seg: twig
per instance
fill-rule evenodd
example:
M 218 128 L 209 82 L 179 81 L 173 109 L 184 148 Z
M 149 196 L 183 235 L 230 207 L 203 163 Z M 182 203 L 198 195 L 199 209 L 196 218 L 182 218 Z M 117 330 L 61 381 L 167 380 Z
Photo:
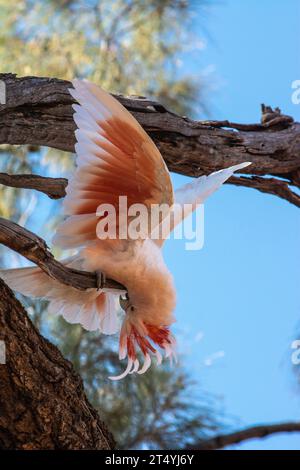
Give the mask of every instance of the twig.
M 288 201 L 298 207 L 300 207 L 300 196 L 296 193 L 291 190 L 288 182 L 283 180 L 272 178 L 265 178 L 257 176 L 253 176 L 247 177 L 243 176 L 239 177 L 233 176 L 228 180 L 228 183 L 233 184 L 239 186 L 249 187 L 257 189 L 262 192 L 275 195 L 279 197 Z
M 52 199 L 57 199 L 62 198 L 66 195 L 65 190 L 68 183 L 67 179 L 61 178 L 55 178 L 45 177 L 37 175 L 25 174 L 15 175 L 11 175 L 4 173 L 0 173 L 0 184 L 16 188 L 33 189 L 44 193 Z
M 270 424 L 257 426 L 246 428 L 242 430 L 227 434 L 221 434 L 209 439 L 202 441 L 197 445 L 190 446 L 189 449 L 208 450 L 215 450 L 224 448 L 228 446 L 238 444 L 246 440 L 256 438 L 263 438 L 271 435 L 277 433 L 281 433 L 300 432 L 300 422 L 286 422 L 288 423 Z

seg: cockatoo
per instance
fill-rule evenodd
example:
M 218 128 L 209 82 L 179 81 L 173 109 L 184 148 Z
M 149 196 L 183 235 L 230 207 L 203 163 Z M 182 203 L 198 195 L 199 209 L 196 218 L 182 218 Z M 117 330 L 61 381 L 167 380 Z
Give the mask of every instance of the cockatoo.
M 131 373 L 144 374 L 149 367 L 154 356 L 160 365 L 164 353 L 171 360 L 175 355 L 175 340 L 170 331 L 170 325 L 174 322 L 175 290 L 172 277 L 165 264 L 161 248 L 166 237 L 152 239 L 151 234 L 139 239 L 119 238 L 98 239 L 97 234 L 97 224 L 104 218 L 96 212 L 101 204 L 111 204 L 119 216 L 119 196 L 127 196 L 128 205 L 139 203 L 144 205 L 150 212 L 152 204 L 167 204 L 170 209 L 168 214 L 173 216 L 169 231 L 182 221 L 184 212 L 174 209 L 189 203 L 193 210 L 222 185 L 236 170 L 240 170 L 251 163 L 245 162 L 194 180 L 174 193 L 169 172 L 157 147 L 136 120 L 117 100 L 93 83 L 76 79 L 72 82 L 73 86 L 69 91 L 78 103 L 73 105 L 75 122 L 78 128 L 75 133 L 77 141 L 75 146 L 77 167 L 67 187 L 63 208 L 67 219 L 58 227 L 53 243 L 65 249 L 77 249 L 77 254 L 61 262 L 72 268 L 101 273 L 125 286 L 126 293 L 106 289 L 100 284 L 98 288 L 81 291 L 60 283 L 50 277 L 39 268 L 32 267 L 0 271 L 0 275 L 13 289 L 25 295 L 49 299 L 49 312 L 60 314 L 70 323 L 80 323 L 87 331 L 99 330 L 105 334 L 114 334 L 120 329 L 119 354 L 120 360 L 127 359 L 127 366 L 122 374 L 111 379 L 120 379 Z M 123 323 L 119 326 L 120 304 L 125 312 Z M 138 357 L 143 357 L 143 364 L 139 363 Z

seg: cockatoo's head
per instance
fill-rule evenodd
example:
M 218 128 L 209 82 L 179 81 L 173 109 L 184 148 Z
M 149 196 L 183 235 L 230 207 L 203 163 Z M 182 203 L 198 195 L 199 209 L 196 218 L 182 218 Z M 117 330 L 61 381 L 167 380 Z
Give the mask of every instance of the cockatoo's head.
M 151 312 L 151 308 L 146 309 L 144 303 L 139 305 L 139 301 L 133 302 L 127 293 L 125 297 L 120 296 L 120 304 L 126 315 L 122 327 L 120 335 L 119 355 L 120 359 L 128 358 L 127 366 L 125 370 L 121 375 L 109 378 L 113 380 L 123 379 L 126 375 L 134 373 L 142 374 L 146 372 L 150 366 L 152 361 L 152 357 L 155 356 L 157 364 L 161 364 L 163 357 L 159 349 L 165 352 L 165 357 L 171 361 L 176 358 L 175 349 L 176 342 L 170 331 L 169 326 L 156 322 L 161 317 L 155 312 Z M 141 368 L 138 357 L 138 353 L 144 356 L 144 362 Z M 169 320 L 169 323 L 173 322 Z

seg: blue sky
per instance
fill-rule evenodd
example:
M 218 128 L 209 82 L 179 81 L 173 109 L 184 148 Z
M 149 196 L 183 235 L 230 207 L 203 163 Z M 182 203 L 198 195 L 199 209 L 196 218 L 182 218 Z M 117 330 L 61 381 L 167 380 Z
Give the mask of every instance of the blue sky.
M 291 341 L 300 336 L 300 301 L 299 296 L 300 262 L 299 241 L 300 223 L 299 210 L 285 201 L 253 190 L 226 185 L 208 201 L 205 207 L 205 247 L 199 252 L 184 251 L 183 242 L 171 241 L 166 244 L 165 251 L 167 262 L 174 275 L 178 291 L 177 328 L 182 334 L 181 350 L 184 354 L 185 362 L 199 382 L 222 399 L 225 411 L 236 419 L 236 427 L 265 423 L 300 419 L 300 398 L 291 369 Z M 206 38 L 206 48 L 183 57 L 183 70 L 196 74 L 204 70 L 209 88 L 207 95 L 211 119 L 227 119 L 239 122 L 258 122 L 261 102 L 278 107 L 300 121 L 300 107 L 291 103 L 291 82 L 300 78 L 299 37 L 300 3 L 296 0 L 228 1 L 214 3 L 204 21 L 196 15 L 191 26 L 196 34 L 204 23 L 212 39 Z M 300 435 L 273 436 L 265 440 L 252 440 L 236 447 L 240 449 L 300 449 Z M 179 186 L 189 180 L 185 176 L 173 175 L 174 185 Z

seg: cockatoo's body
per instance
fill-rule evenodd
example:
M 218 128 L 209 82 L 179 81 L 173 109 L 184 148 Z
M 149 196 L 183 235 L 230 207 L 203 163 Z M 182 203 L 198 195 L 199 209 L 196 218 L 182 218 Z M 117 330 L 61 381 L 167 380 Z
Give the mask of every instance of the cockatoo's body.
M 149 230 L 148 237 L 135 239 L 120 237 L 101 239 L 97 236 L 97 226 L 104 216 L 98 213 L 100 204 L 110 204 L 119 216 L 119 196 L 127 196 L 128 205 L 143 204 L 150 215 L 152 205 L 167 204 L 170 209 L 169 216 L 173 216 L 169 231 L 182 221 L 183 213 L 177 210 L 184 204 L 190 204 L 193 211 L 200 204 L 237 170 L 249 164 L 245 163 L 197 179 L 183 187 L 174 194 L 168 170 L 157 148 L 133 117 L 115 99 L 93 84 L 74 80 L 71 93 L 81 105 L 74 105 L 74 118 L 78 128 L 76 132 L 77 142 L 75 148 L 77 156 L 77 168 L 68 186 L 64 206 L 65 213 L 68 217 L 57 230 L 54 242 L 62 248 L 78 248 L 78 254 L 62 262 L 76 269 L 105 273 L 106 277 L 116 280 L 127 288 L 126 299 L 119 296 L 125 292 L 90 289 L 82 292 L 53 280 L 38 268 L 29 268 L 1 271 L 1 275 L 11 287 L 26 295 L 48 298 L 50 302 L 49 311 L 55 314 L 62 314 L 66 320 L 72 323 L 81 323 L 87 330 L 99 330 L 106 334 L 116 333 L 119 328 L 118 318 L 119 302 L 126 313 L 120 333 L 120 359 L 129 358 L 125 372 L 114 380 L 133 372 L 144 373 L 150 365 L 153 354 L 161 362 L 161 349 L 170 359 L 174 354 L 174 340 L 168 327 L 174 322 L 175 292 L 172 277 L 164 262 L 161 249 L 165 236 L 154 240 Z M 116 229 L 117 233 L 127 228 L 128 221 L 122 222 L 122 218 L 116 217 Z M 136 355 L 140 351 L 144 357 L 144 364 L 140 365 Z M 166 217 L 159 226 L 165 223 Z

